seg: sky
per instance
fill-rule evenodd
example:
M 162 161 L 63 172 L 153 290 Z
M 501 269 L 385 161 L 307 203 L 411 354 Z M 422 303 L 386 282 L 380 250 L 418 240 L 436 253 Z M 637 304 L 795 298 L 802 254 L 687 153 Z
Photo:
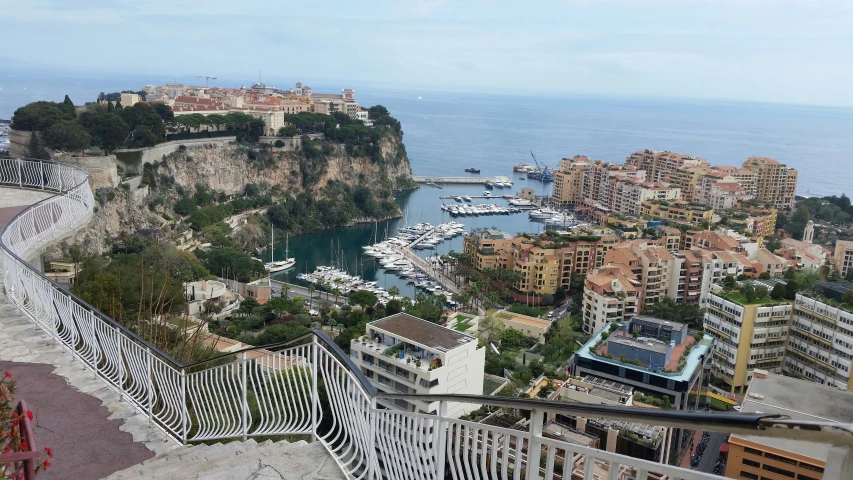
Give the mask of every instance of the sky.
M 246 76 L 253 81 L 259 70 L 273 77 L 299 77 L 305 82 L 331 79 L 341 84 L 364 84 L 444 90 L 524 94 L 588 94 L 740 100 L 853 107 L 853 0 L 684 0 L 442 1 L 438 0 L 360 1 L 335 0 L 307 2 L 235 0 L 0 0 L 0 11 L 7 48 L 0 52 L 0 68 L 29 66 L 131 73 L 172 72 L 179 75 Z

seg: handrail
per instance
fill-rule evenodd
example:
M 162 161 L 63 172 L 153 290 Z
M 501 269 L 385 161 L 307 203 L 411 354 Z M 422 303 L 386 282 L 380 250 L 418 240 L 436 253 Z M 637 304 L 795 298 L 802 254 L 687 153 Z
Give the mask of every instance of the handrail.
M 268 350 L 289 345 L 306 339 L 312 337 L 312 331 L 299 336 L 282 342 L 257 346 L 252 346 L 222 354 L 190 364 L 181 365 L 181 368 L 188 369 L 199 366 L 233 356 L 252 351 L 264 349 Z
M 314 330 L 313 332 L 317 339 L 327 346 L 332 349 L 335 354 L 342 360 L 344 366 L 353 374 L 367 394 L 372 398 L 376 397 L 379 393 L 373 385 L 360 369 L 355 364 L 347 354 L 333 341 L 320 330 Z
M 108 316 L 78 296 L 45 275 L 37 269 L 31 267 L 28 263 L 9 248 L 2 240 L 10 226 L 14 225 L 15 221 L 33 209 L 44 203 L 48 202 L 54 197 L 48 197 L 19 212 L 9 220 L 0 232 L 0 247 L 9 255 L 22 264 L 29 267 L 30 272 L 40 277 L 53 287 L 63 292 L 98 316 L 103 320 L 144 345 L 177 367 L 181 368 L 181 363 L 170 356 L 123 325 Z M 71 168 L 84 175 L 84 179 L 79 183 L 65 190 L 58 190 L 46 187 L 50 191 L 57 191 L 63 194 L 88 182 L 89 175 L 87 171 L 73 165 L 46 161 L 37 159 L 19 158 L 19 160 L 36 161 Z
M 28 445 L 28 451 L 4 453 L 0 453 L 0 464 L 24 462 L 24 478 L 27 480 L 35 480 L 35 460 L 39 458 L 42 454 L 37 448 L 35 444 L 35 438 L 30 421 L 26 414 L 27 410 L 25 401 L 20 400 L 16 408 L 19 418 L 20 433 Z

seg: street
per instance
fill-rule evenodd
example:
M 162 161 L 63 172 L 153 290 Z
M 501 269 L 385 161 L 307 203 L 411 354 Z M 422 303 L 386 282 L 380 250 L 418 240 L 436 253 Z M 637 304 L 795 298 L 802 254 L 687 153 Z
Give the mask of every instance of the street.
M 716 462 L 719 456 L 719 452 L 721 445 L 725 442 L 727 434 L 716 432 L 712 432 L 710 435 L 707 446 L 698 466 L 696 470 L 707 473 L 713 473 Z
M 335 300 L 335 296 L 332 294 L 315 290 L 313 297 L 313 304 L 316 305 L 318 300 L 322 299 L 324 301 L 328 300 L 330 304 L 339 306 L 346 304 L 346 297 L 340 295 L 336 304 Z M 308 299 L 310 297 L 308 289 L 299 285 L 288 284 L 290 287 L 287 296 L 291 299 L 298 296 Z M 283 281 L 271 280 L 272 297 L 277 297 L 281 295 Z

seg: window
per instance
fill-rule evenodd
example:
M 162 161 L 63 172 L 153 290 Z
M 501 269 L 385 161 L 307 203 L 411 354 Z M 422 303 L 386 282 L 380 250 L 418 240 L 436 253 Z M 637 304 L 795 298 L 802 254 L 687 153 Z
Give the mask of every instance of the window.
M 764 456 L 767 458 L 786 463 L 794 465 L 797 465 L 797 461 L 778 455 L 773 454 L 768 452 L 765 452 Z
M 753 455 L 762 456 L 763 454 L 763 452 L 759 450 L 747 447 L 744 448 L 744 449 L 746 453 L 753 454 Z
M 817 478 L 801 474 L 800 474 L 797 476 L 798 480 L 818 480 Z
M 800 462 L 800 467 L 806 469 L 814 471 L 819 473 L 823 473 L 824 469 L 821 467 L 816 466 L 809 464 Z
M 780 468 L 772 466 L 772 465 L 765 464 L 762 468 L 767 471 L 779 474 L 791 478 L 795 478 L 794 472 Z
M 762 465 L 758 462 L 751 460 L 747 459 L 743 459 L 743 464 L 746 465 L 757 468 L 760 468 L 761 466 Z
M 745 471 L 741 471 L 740 474 L 741 478 L 753 480 L 758 480 L 759 478 L 760 477 L 756 474 Z

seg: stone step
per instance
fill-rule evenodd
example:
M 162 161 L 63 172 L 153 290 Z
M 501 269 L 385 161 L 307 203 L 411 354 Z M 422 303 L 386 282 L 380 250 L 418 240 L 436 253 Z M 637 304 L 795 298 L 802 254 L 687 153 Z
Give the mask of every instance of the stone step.
M 109 476 L 104 480 L 126 480 L 143 478 L 154 480 L 181 480 L 196 479 L 201 480 L 280 479 L 284 480 L 295 479 L 311 480 L 316 479 L 330 479 L 334 480 L 346 478 L 320 442 L 310 443 L 299 441 L 294 443 L 265 441 L 260 443 L 250 439 L 244 442 L 235 442 L 206 445 L 185 446 Z

